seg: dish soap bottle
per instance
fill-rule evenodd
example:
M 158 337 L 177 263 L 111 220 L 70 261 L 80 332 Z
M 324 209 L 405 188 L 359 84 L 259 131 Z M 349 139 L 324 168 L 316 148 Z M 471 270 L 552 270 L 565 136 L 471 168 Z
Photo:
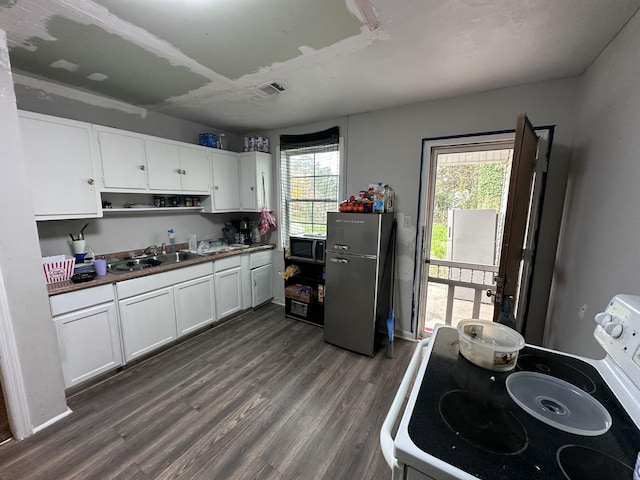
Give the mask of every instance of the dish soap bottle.
M 169 229 L 168 231 L 169 241 L 170 239 L 171 249 L 172 253 L 175 253 L 175 234 L 173 229 Z

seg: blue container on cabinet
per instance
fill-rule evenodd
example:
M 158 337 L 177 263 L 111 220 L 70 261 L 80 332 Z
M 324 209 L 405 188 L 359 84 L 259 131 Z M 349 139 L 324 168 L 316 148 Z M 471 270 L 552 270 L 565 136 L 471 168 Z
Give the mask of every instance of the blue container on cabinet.
M 199 134 L 199 143 L 200 145 L 212 148 L 217 148 L 218 144 L 218 140 L 217 135 L 210 133 L 201 133 L 203 134 Z

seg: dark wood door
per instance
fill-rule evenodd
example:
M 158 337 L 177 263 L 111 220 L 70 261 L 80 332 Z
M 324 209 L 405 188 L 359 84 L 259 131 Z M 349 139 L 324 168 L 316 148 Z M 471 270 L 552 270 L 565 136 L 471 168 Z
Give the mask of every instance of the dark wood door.
M 512 167 L 509 186 L 508 196 L 496 288 L 496 300 L 494 306 L 494 320 L 499 321 L 501 309 L 511 309 L 515 304 L 518 293 L 526 232 L 528 224 L 532 193 L 535 161 L 537 156 L 538 144 L 538 138 L 532 125 L 525 114 L 520 114 L 517 120 Z

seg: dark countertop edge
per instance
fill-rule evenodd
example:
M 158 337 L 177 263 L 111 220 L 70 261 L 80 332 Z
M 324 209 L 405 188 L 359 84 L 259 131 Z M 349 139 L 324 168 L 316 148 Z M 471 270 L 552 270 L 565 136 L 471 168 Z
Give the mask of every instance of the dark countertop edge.
M 114 283 L 159 273 L 175 269 L 213 261 L 223 258 L 266 250 L 275 250 L 276 244 L 265 244 L 226 252 L 207 255 L 198 258 L 182 261 L 178 263 L 165 264 L 147 269 L 129 273 L 119 274 L 108 273 L 104 276 L 99 276 L 92 280 L 87 282 L 75 283 L 70 280 L 47 285 L 48 295 L 53 296 L 77 291 L 102 285 Z

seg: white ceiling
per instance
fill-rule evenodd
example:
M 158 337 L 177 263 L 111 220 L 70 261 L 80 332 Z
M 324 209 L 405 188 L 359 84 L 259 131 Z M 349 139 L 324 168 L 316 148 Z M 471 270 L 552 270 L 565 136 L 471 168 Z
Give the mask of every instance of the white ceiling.
M 132 105 L 240 133 L 306 123 L 394 106 L 582 74 L 640 7 L 640 0 L 321 0 L 0 0 L 0 28 L 6 31 L 15 82 L 47 92 L 68 95 L 88 91 Z M 254 88 L 266 82 L 276 82 L 286 87 L 285 92 L 263 99 Z M 74 88 L 61 91 L 60 84 Z

